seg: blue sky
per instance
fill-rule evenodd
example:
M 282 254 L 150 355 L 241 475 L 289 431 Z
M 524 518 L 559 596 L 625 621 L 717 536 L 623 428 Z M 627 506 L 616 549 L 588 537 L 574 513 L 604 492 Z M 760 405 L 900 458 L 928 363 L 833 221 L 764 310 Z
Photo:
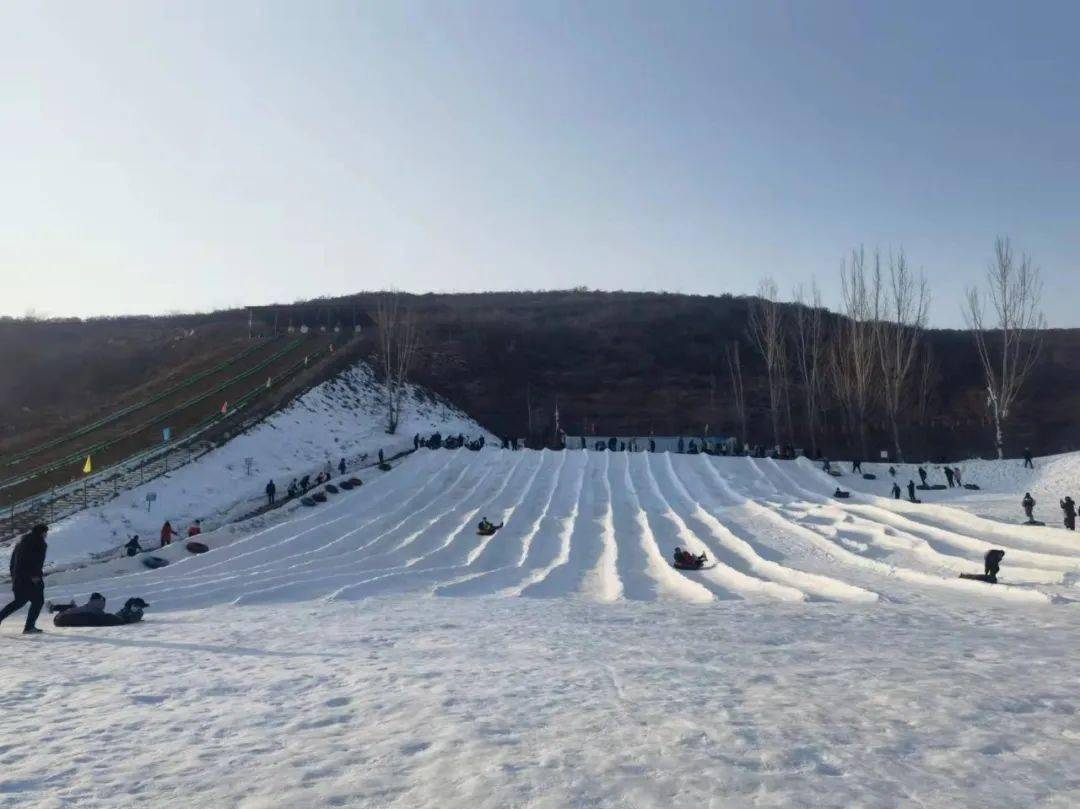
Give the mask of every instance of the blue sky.
M 1080 3 L 754 2 L 721 3 L 503 2 L 269 3 L 11 3 L 0 11 L 0 313 L 99 314 L 198 310 L 392 287 L 416 291 L 588 287 L 749 294 L 763 275 L 774 276 L 785 293 L 814 276 L 835 304 L 839 262 L 853 246 L 900 249 L 931 278 L 934 324 L 958 326 L 962 289 L 980 278 L 998 234 L 1008 235 L 1044 270 L 1046 314 L 1052 326 L 1078 326 L 1080 227 Z

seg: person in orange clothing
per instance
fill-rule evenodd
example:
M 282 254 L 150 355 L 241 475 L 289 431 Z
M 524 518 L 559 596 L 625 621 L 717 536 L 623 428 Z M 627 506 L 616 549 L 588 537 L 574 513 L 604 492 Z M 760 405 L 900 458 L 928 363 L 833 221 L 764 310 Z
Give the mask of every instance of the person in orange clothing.
M 188 537 L 193 537 L 201 534 L 201 520 L 196 519 L 189 528 L 187 534 Z

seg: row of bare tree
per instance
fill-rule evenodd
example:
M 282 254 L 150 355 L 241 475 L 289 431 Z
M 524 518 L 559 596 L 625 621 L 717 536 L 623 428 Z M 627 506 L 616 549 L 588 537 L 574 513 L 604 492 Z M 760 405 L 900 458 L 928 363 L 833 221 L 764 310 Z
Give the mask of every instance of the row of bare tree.
M 931 296 L 924 274 L 912 270 L 903 251 L 884 258 L 877 250 L 869 258 L 861 247 L 841 263 L 841 312 L 831 313 L 822 304 L 820 291 L 813 281 L 808 294 L 801 285 L 795 289 L 792 302 L 782 303 L 775 280 L 763 278 L 749 309 L 748 333 L 764 364 L 773 442 L 778 447 L 795 434 L 791 397 L 802 395 L 803 433 L 812 453 L 817 454 L 821 421 L 828 406 L 842 411 L 848 433 L 864 458 L 868 457 L 868 426 L 873 419 L 887 423 L 895 457 L 903 461 L 902 428 L 906 414 L 926 398 L 932 358 L 924 339 Z M 966 294 L 964 313 L 983 371 L 998 457 L 1004 457 L 1005 426 L 1024 382 L 1038 359 L 1045 320 L 1040 310 L 1041 288 L 1039 273 L 1027 255 L 1015 256 L 1008 239 L 999 238 L 986 273 L 986 292 L 972 286 Z M 724 347 L 741 439 L 746 441 L 746 401 L 738 342 Z

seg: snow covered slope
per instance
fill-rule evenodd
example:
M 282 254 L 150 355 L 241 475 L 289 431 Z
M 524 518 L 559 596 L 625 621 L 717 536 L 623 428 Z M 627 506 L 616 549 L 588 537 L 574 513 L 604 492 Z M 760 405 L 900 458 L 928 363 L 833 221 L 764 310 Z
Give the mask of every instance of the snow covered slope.
M 378 595 L 412 593 L 446 596 L 502 595 L 541 597 L 579 596 L 598 601 L 665 600 L 700 603 L 731 599 L 773 602 L 971 601 L 1037 604 L 1079 598 L 1080 544 L 1060 530 L 1004 525 L 943 506 L 910 504 L 863 494 L 843 501 L 830 497 L 836 482 L 807 463 L 639 453 L 422 450 L 390 473 L 375 473 L 360 490 L 330 495 L 330 502 L 314 509 L 296 508 L 279 521 L 218 531 L 203 538 L 215 551 L 193 558 L 176 546 L 161 554 L 175 563 L 146 572 L 135 558 L 49 576 L 49 592 L 67 595 L 99 590 L 112 599 L 137 593 L 161 608 L 195 608 L 225 603 L 260 604 L 319 599 L 350 601 Z M 981 572 L 984 553 L 995 546 L 1007 550 L 999 586 L 958 579 L 959 572 Z M 682 573 L 667 563 L 677 545 L 718 561 L 712 569 Z M 493 537 L 478 536 L 475 526 L 483 516 L 506 526 Z
M 434 432 L 492 438 L 479 425 L 448 403 L 419 388 L 410 389 L 396 436 L 386 435 L 379 391 L 369 366 L 361 363 L 306 393 L 291 404 L 192 464 L 124 493 L 102 507 L 85 510 L 51 527 L 49 559 L 52 563 L 78 562 L 93 553 L 114 549 L 137 533 L 145 547 L 156 547 L 162 522 L 170 520 L 174 529 L 181 532 L 197 518 L 210 530 L 252 511 L 265 501 L 263 492 L 268 479 L 274 479 L 282 497 L 291 479 L 321 471 L 328 462 L 335 468 L 343 457 L 352 469 L 366 453 L 370 462 L 381 448 L 387 456 L 412 447 L 413 434 Z M 146 494 L 153 493 L 157 499 L 147 508 Z M 252 458 L 249 474 L 245 459 Z M 3 559 L 11 552 L 0 548 Z
M 136 593 L 152 604 L 143 624 L 94 630 L 47 628 L 41 637 L 20 637 L 21 614 L 0 628 L 0 737 L 19 742 L 0 745 L 0 807 L 344 806 L 377 809 L 625 809 L 781 807 L 1063 807 L 1080 805 L 1080 699 L 1079 542 L 1059 529 L 1012 526 L 938 504 L 906 504 L 865 492 L 840 501 L 830 496 L 837 481 L 804 462 L 617 453 L 422 450 L 316 508 L 293 507 L 205 534 L 212 551 L 193 557 L 179 543 L 160 553 L 172 563 L 152 572 L 131 558 L 48 575 L 47 596 L 55 599 L 103 591 L 114 608 Z M 959 580 L 958 571 L 978 571 L 988 547 L 1007 549 L 1000 586 Z M 677 572 L 667 562 L 675 545 L 706 552 L 718 565 L 699 572 Z M 506 525 L 491 539 L 475 533 L 482 516 Z

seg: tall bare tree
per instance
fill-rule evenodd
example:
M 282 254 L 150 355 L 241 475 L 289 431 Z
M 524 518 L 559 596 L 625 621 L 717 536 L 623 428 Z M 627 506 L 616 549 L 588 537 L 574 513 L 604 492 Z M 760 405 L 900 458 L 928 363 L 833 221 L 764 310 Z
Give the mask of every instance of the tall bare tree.
M 878 365 L 876 333 L 881 305 L 881 275 L 880 254 L 875 252 L 872 266 L 868 267 L 863 248 L 852 251 L 850 259 L 843 262 L 841 268 L 843 315 L 839 320 L 832 345 L 830 368 L 837 393 L 846 410 L 850 429 L 857 436 L 862 459 L 868 457 L 867 423 L 874 400 L 876 385 L 875 375 Z
M 996 450 L 999 459 L 1004 458 L 1005 426 L 1020 390 L 1039 357 L 1045 320 L 1040 308 L 1042 288 L 1040 273 L 1025 253 L 1015 258 L 1009 239 L 999 237 L 995 243 L 995 257 L 988 265 L 986 276 L 988 307 L 978 289 L 974 287 L 968 289 L 964 313 L 967 324 L 972 331 L 983 371 L 987 393 L 987 403 L 994 421 Z
M 889 420 L 897 461 L 903 461 L 899 424 L 902 411 L 912 400 L 913 367 L 928 314 L 930 295 L 926 280 L 921 271 L 917 276 L 909 267 L 902 249 L 897 256 L 890 256 L 887 283 L 882 285 L 880 317 L 876 331 L 881 374 L 879 389 L 885 414 Z
M 786 367 L 785 354 L 786 348 L 783 315 L 778 299 L 778 289 L 775 281 L 767 277 L 759 283 L 757 297 L 751 300 L 748 321 L 748 330 L 764 361 L 766 367 L 774 445 L 781 446 L 780 420 L 784 389 L 783 376 Z
M 378 300 L 374 319 L 378 344 L 378 359 L 383 378 L 386 413 L 386 432 L 393 435 L 396 431 L 399 423 L 411 369 L 419 348 L 419 333 L 413 312 L 401 304 L 401 295 L 394 293 L 382 297 Z
M 747 437 L 745 397 L 741 370 L 740 349 L 740 343 L 736 340 L 725 345 L 725 355 L 731 383 L 738 430 L 739 443 L 745 445 Z
M 824 312 L 820 291 L 816 283 L 812 280 L 809 301 L 801 284 L 796 288 L 794 296 L 795 308 L 793 318 L 793 345 L 794 363 L 802 390 L 807 424 L 807 434 L 813 458 L 817 456 L 818 448 L 817 436 L 822 397 L 826 357 L 825 352 L 825 331 Z

